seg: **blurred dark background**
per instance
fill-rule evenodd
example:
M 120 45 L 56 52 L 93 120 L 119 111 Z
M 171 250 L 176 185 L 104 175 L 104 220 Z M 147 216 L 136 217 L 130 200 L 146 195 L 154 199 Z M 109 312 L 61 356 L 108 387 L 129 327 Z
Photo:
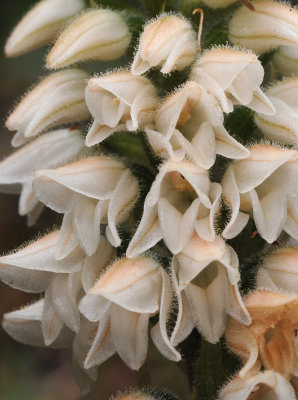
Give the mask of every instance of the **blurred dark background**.
M 82 397 L 72 377 L 69 351 L 30 347 L 14 342 L 0 327 L 0 400 L 76 400 L 82 398 L 92 400 L 106 400 L 118 390 L 122 390 L 130 386 L 135 386 L 137 381 L 137 374 L 129 370 L 116 355 L 99 368 L 99 378 L 92 391 L 89 395 Z M 0 60 L 0 116 L 1 120 L 0 129 L 1 140 L 0 151 L 2 159 L 13 151 L 10 145 L 12 134 L 4 126 L 5 120 L 9 112 L 22 95 L 41 75 L 45 75 L 44 60 L 47 49 L 41 49 L 20 57 L 12 59 L 5 59 L 3 50 L 6 39 L 13 28 L 23 15 L 35 2 L 34 0 L 23 0 L 19 1 L 0 1 Z M 0 253 L 3 254 L 34 238 L 38 233 L 43 232 L 55 225 L 60 225 L 60 217 L 48 210 L 44 212 L 34 227 L 30 228 L 26 227 L 26 219 L 18 215 L 18 195 L 0 194 Z M 178 366 L 162 358 L 151 343 L 150 356 L 146 364 L 149 368 L 153 385 L 173 392 L 182 395 L 187 391 L 187 385 Z M 11 311 L 33 300 L 34 296 L 10 288 L 0 282 L 0 314 Z

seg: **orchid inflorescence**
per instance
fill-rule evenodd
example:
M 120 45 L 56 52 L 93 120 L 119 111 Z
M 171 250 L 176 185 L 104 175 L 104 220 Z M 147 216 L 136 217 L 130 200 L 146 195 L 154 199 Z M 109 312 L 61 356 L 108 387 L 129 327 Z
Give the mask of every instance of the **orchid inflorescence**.
M 298 315 L 298 99 L 298 9 L 288 3 L 272 0 L 219 0 L 151 2 L 144 0 L 139 7 L 117 10 L 92 3 L 88 10 L 83 0 L 44 0 L 36 4 L 13 31 L 4 49 L 8 57 L 15 57 L 56 40 L 45 61 L 50 73 L 26 94 L 7 119 L 6 127 L 15 133 L 11 143 L 17 150 L 0 163 L 0 183 L 2 187 L 20 188 L 19 214 L 27 216 L 28 224 L 34 224 L 45 206 L 63 215 L 62 226 L 18 250 L 0 258 L 0 278 L 8 285 L 27 292 L 44 294 L 39 300 L 23 308 L 4 315 L 3 328 L 16 340 L 29 345 L 72 348 L 74 375 L 83 392 L 89 391 L 91 381 L 97 379 L 97 367 L 116 353 L 133 370 L 139 370 L 147 359 L 148 329 L 153 342 L 162 355 L 171 361 L 191 364 L 198 377 L 190 378 L 191 400 L 200 399 L 296 399 L 298 392 L 298 360 L 297 345 Z M 218 372 L 202 368 L 204 347 L 219 348 L 229 358 L 226 346 L 240 358 L 230 367 L 215 359 Z M 119 395 L 116 399 L 177 399 L 174 395 L 155 390 L 139 388 Z M 94 76 L 76 64 L 95 59 L 97 72 Z M 202 52 L 198 51 L 196 31 L 198 16 L 191 11 L 201 6 L 200 41 Z M 223 370 L 222 378 L 213 382 L 211 377 Z M 187 358 L 191 351 L 197 356 L 190 363 Z M 206 375 L 212 387 L 201 384 Z M 104 72 L 108 62 L 112 67 Z

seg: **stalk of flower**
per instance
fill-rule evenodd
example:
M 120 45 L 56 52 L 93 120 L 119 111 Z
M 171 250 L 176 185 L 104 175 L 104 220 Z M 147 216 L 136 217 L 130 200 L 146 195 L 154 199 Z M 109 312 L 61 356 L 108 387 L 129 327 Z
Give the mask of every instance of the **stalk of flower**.
M 265 257 L 260 266 L 257 276 L 257 287 L 261 288 L 264 287 L 271 288 L 272 290 L 289 291 L 287 292 L 297 293 L 297 283 L 298 267 L 297 263 L 298 255 L 298 247 L 282 247 L 271 252 Z
M 70 69 L 54 73 L 45 78 L 29 92 L 25 96 L 10 115 L 6 122 L 6 127 L 11 131 L 17 131 L 12 141 L 12 146 L 20 146 L 33 137 L 53 127 L 63 124 L 67 124 L 85 120 L 89 118 L 89 112 L 85 103 L 84 94 L 88 73 L 79 69 Z
M 46 66 L 51 69 L 62 68 L 80 61 L 91 60 L 110 61 L 121 57 L 126 52 L 131 40 L 131 34 L 127 25 L 122 16 L 118 13 L 108 9 L 93 9 L 76 18 L 60 35 L 47 57 Z
M 255 122 L 267 138 L 283 143 L 298 146 L 298 141 L 298 76 L 295 76 L 276 83 L 267 90 L 266 94 L 276 109 L 276 113 L 273 115 L 266 115 L 258 113 L 255 114 Z
M 144 212 L 138 228 L 129 245 L 126 253 L 128 257 L 134 257 L 153 247 L 157 242 L 163 239 L 166 245 L 171 252 L 175 254 L 182 250 L 187 244 L 195 231 L 206 240 L 212 241 L 215 236 L 214 220 L 219 207 L 219 203 L 221 192 L 221 188 L 219 184 L 210 182 L 207 171 L 188 161 L 175 162 L 169 161 L 162 165 L 158 174 L 145 200 L 144 207 Z
M 297 160 L 297 150 L 282 148 L 276 145 L 262 144 L 258 144 L 250 147 L 250 156 L 245 160 L 240 160 L 230 165 L 225 173 L 222 183 L 224 201 L 231 210 L 231 214 L 230 219 L 223 232 L 224 238 L 231 238 L 236 236 L 244 227 L 248 223 L 249 215 L 253 216 L 257 229 L 261 236 L 269 243 L 274 242 L 283 230 L 296 239 L 298 238 L 297 211 L 297 203 L 298 199 L 296 186 L 298 161 Z
M 275 67 L 279 73 L 286 75 L 293 75 L 293 74 L 297 75 L 298 73 L 298 49 L 294 47 L 285 46 L 281 46 L 278 50 L 274 55 L 272 59 L 273 62 Z
M 155 122 L 155 128 L 148 126 L 146 132 L 149 141 L 154 150 L 159 156 L 169 159 L 181 160 L 186 156 L 203 168 L 208 169 L 215 163 L 216 154 L 220 154 L 226 157 L 234 159 L 245 158 L 249 156 L 249 151 L 232 137 L 228 133 L 223 125 L 224 117 L 220 105 L 215 96 L 208 92 L 204 87 L 197 83 L 189 80 L 184 86 L 165 99 L 156 115 Z
M 138 370 L 143 364 L 147 355 L 149 318 L 159 312 L 159 323 L 152 328 L 151 333 L 155 344 L 164 356 L 176 361 L 180 360 L 180 355 L 170 343 L 166 329 L 166 325 L 171 305 L 172 292 L 168 275 L 156 261 L 146 256 L 141 256 L 133 259 L 122 258 L 111 265 L 97 281 L 80 303 L 80 311 L 88 319 L 94 322 L 99 321 L 98 329 L 91 347 L 87 355 L 84 365 L 87 369 L 100 364 L 117 352 L 124 362 L 133 370 Z
M 154 67 L 161 67 L 162 74 L 167 74 L 174 70 L 182 70 L 192 63 L 196 56 L 196 43 L 195 34 L 188 20 L 179 15 L 165 13 L 148 22 L 139 40 L 138 46 L 131 68 L 132 75 L 140 75 Z
M 124 130 L 133 131 L 144 128 L 148 124 L 154 122 L 155 113 L 158 106 L 159 100 L 156 90 L 150 80 L 142 76 L 134 76 L 127 70 L 111 73 L 90 79 L 86 91 L 86 103 L 91 114 L 95 118 L 86 138 L 86 146 L 92 146 L 102 141 L 115 132 Z
M 192 238 L 184 249 L 173 258 L 172 267 L 172 273 L 174 286 L 178 301 L 178 315 L 175 328 L 171 337 L 172 344 L 177 344 L 184 340 L 190 333 L 194 327 L 201 333 L 206 340 L 212 343 L 216 343 L 220 338 L 224 332 L 228 315 L 232 316 L 242 323 L 247 325 L 251 322 L 249 314 L 244 305 L 237 285 L 240 279 L 240 275 L 238 269 L 238 257 L 234 250 L 228 245 L 218 236 L 211 242 L 204 241 L 195 232 Z
M 278 373 L 272 370 L 266 370 L 268 371 L 258 373 L 254 375 L 241 377 L 237 376 L 230 381 L 222 390 L 219 396 L 219 400 L 251 400 L 272 399 L 281 400 L 285 399 L 292 400 L 296 400 L 295 392 L 288 380 Z
M 28 215 L 28 224 L 32 225 L 35 221 L 43 207 L 34 194 L 32 187 L 32 183 L 34 179 L 34 172 L 39 169 L 56 165 L 66 161 L 76 156 L 83 149 L 84 143 L 81 130 L 75 129 L 60 129 L 45 134 L 22 147 L 0 162 L 0 189 L 6 192 L 13 191 L 21 192 L 19 203 L 19 215 Z
M 244 47 L 260 54 L 281 46 L 297 47 L 298 43 L 298 26 L 297 22 L 298 14 L 298 10 L 294 7 L 286 3 L 283 3 L 272 0 L 261 0 L 253 3 L 254 11 L 251 10 L 244 6 L 240 7 L 235 13 L 229 23 L 229 33 L 228 31 L 229 40 L 235 45 Z
M 203 86 L 218 99 L 224 112 L 228 113 L 233 111 L 233 104 L 240 104 L 266 115 L 273 115 L 275 110 L 269 99 L 264 94 L 260 88 L 264 77 L 264 70 L 255 53 L 247 51 L 242 51 L 237 48 L 227 47 L 218 47 L 204 53 L 195 63 L 192 69 L 191 78 Z
M 78 245 L 90 256 L 96 251 L 100 238 L 100 224 L 107 224 L 106 233 L 109 240 L 116 248 L 121 242 L 116 225 L 123 222 L 128 218 L 129 214 L 137 199 L 139 190 L 137 180 L 123 163 L 110 157 L 100 156 L 86 158 L 52 170 L 40 170 L 35 173 L 34 190 L 38 199 L 57 212 L 64 214 L 60 237 L 56 255 L 57 259 L 62 259 Z
M 245 326 L 232 318 L 229 322 L 225 334 L 226 342 L 230 349 L 240 357 L 244 364 L 239 374 L 241 378 L 244 377 L 262 366 L 269 370 L 273 370 L 288 379 L 297 375 L 297 366 L 296 337 L 298 322 L 298 315 L 297 311 L 298 299 L 297 294 L 290 294 L 265 290 L 257 290 L 244 298 L 244 303 L 251 317 L 252 321 L 251 325 Z
M 31 51 L 39 47 L 46 45 L 52 41 L 55 37 L 65 22 L 79 12 L 86 6 L 83 0 L 42 0 L 37 3 L 21 20 L 14 29 L 7 41 L 5 47 L 5 53 L 7 57 L 16 57 Z

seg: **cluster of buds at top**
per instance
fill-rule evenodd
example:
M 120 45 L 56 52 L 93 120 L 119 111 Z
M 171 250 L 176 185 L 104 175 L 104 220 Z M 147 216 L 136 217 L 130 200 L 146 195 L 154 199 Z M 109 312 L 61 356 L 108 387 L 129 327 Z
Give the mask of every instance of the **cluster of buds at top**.
M 297 273 L 297 249 L 277 251 L 264 260 L 256 279 L 258 289 L 243 299 L 239 289 L 241 278 L 237 253 L 225 240 L 237 237 L 252 217 L 264 244 L 276 242 L 282 232 L 298 241 L 297 143 L 298 99 L 297 77 L 290 77 L 263 90 L 264 68 L 254 51 L 261 53 L 280 46 L 272 61 L 281 72 L 280 58 L 290 53 L 293 61 L 286 72 L 296 71 L 298 37 L 297 10 L 285 4 L 270 0 L 252 2 L 244 1 L 228 23 L 230 41 L 243 49 L 230 45 L 213 47 L 199 54 L 193 25 L 180 13 L 162 13 L 144 26 L 131 65 L 92 77 L 72 64 L 87 60 L 111 61 L 122 57 L 128 49 L 134 36 L 129 27 L 127 15 L 109 9 L 93 8 L 75 17 L 61 33 L 47 57 L 47 69 L 70 67 L 50 74 L 26 94 L 7 120 L 6 127 L 16 133 L 12 141 L 13 146 L 24 146 L 0 163 L 0 188 L 21 191 L 19 211 L 33 223 L 44 205 L 63 215 L 61 228 L 0 259 L 0 278 L 12 287 L 35 293 L 44 292 L 44 297 L 24 309 L 5 314 L 4 327 L 11 336 L 23 343 L 72 348 L 74 372 L 84 391 L 97 376 L 97 367 L 116 353 L 132 370 L 140 370 L 147 356 L 149 328 L 154 344 L 165 357 L 176 362 L 183 358 L 176 348 L 195 329 L 210 343 L 217 343 L 226 330 L 226 343 L 245 363 L 238 375 L 221 391 L 220 398 L 226 400 L 259 398 L 266 391 L 280 400 L 296 398 L 290 383 L 296 377 L 297 365 L 296 343 L 298 298 L 295 286 L 288 276 Z M 55 10 L 60 7 L 58 0 L 44 0 L 31 11 L 14 31 L 7 44 L 6 53 L 12 57 L 49 42 L 60 27 Z M 110 148 L 109 137 L 124 131 L 143 135 L 153 150 L 141 164 L 144 170 L 155 155 L 161 161 L 145 170 L 149 175 L 156 171 L 151 187 L 138 180 L 139 165 L 124 157 L 120 161 Z M 231 131 L 226 123 L 229 117 L 245 107 L 261 132 L 273 142 L 245 143 L 239 131 Z M 126 393 L 118 399 L 175 399 L 160 393 L 147 391 Z M 67 19 L 83 9 L 82 1 L 74 1 L 70 7 L 64 1 L 61 16 Z M 164 95 L 163 84 L 173 71 L 186 78 Z M 229 6 L 237 0 L 207 2 L 213 8 Z M 222 199 L 231 213 L 223 215 Z M 92 117 L 90 126 L 76 127 Z M 150 317 L 154 317 L 154 327 L 149 326 Z M 145 197 L 144 204 L 134 205 Z

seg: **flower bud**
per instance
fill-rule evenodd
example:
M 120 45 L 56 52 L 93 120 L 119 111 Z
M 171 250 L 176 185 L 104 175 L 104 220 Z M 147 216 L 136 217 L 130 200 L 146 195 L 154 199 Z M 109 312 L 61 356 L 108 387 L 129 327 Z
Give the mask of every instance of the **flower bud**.
M 26 53 L 37 48 L 47 44 L 53 40 L 63 24 L 66 21 L 84 8 L 84 0 L 44 0 L 39 2 L 28 12 L 14 29 L 5 46 L 5 54 L 9 57 L 15 57 Z
M 108 61 L 116 59 L 122 56 L 128 48 L 131 38 L 131 34 L 125 21 L 119 13 L 106 9 L 96 9 L 88 12 L 75 19 L 62 33 L 48 55 L 46 67 L 52 69 L 61 68 L 83 60 L 95 60 Z
M 32 90 L 24 97 L 6 121 L 6 127 L 12 131 L 16 130 L 17 132 L 12 142 L 13 146 L 20 146 L 30 138 L 35 136 L 51 127 L 56 126 L 61 124 L 77 122 L 87 119 L 90 115 L 85 102 L 84 93 L 88 74 L 84 71 L 77 69 L 70 69 L 59 72 L 50 75 L 44 79 Z
M 298 74 L 298 48 L 286 46 L 281 46 L 278 51 L 274 55 L 272 60 L 277 71 L 284 75 Z
M 134 75 L 139 75 L 144 73 L 153 67 L 161 67 L 161 72 L 165 74 L 169 73 L 173 70 L 182 70 L 192 63 L 196 56 L 196 47 L 197 45 L 195 35 L 190 23 L 186 19 L 181 16 L 172 14 L 162 14 L 156 19 L 148 23 L 145 27 L 140 39 L 139 44 L 132 66 L 131 70 Z
M 202 0 L 203 3 L 207 6 L 211 8 L 223 8 L 228 6 L 236 2 L 238 0 Z
M 282 143 L 294 145 L 298 145 L 298 77 L 293 77 L 282 81 L 270 87 L 266 92 L 266 94 L 276 109 L 276 113 L 273 115 L 265 115 L 262 113 L 256 113 L 255 117 L 255 121 L 258 126 L 267 137 L 275 141 L 279 141 Z
M 254 1 L 254 11 L 251 10 L 244 6 L 237 10 L 229 23 L 229 30 L 228 35 L 230 40 L 233 44 L 245 47 L 259 53 L 263 53 L 279 46 L 287 46 L 296 47 L 298 44 L 298 26 L 297 22 L 298 14 L 298 10 L 288 4 L 270 0 Z
M 159 99 L 154 86 L 146 77 L 133 75 L 128 71 L 118 71 L 120 72 L 111 73 L 97 78 L 93 78 L 89 80 L 85 96 L 88 108 L 94 118 L 94 122 L 87 135 L 86 140 L 86 145 L 91 146 L 101 142 L 115 131 L 127 130 L 132 131 L 143 128 L 148 124 L 153 122 Z

